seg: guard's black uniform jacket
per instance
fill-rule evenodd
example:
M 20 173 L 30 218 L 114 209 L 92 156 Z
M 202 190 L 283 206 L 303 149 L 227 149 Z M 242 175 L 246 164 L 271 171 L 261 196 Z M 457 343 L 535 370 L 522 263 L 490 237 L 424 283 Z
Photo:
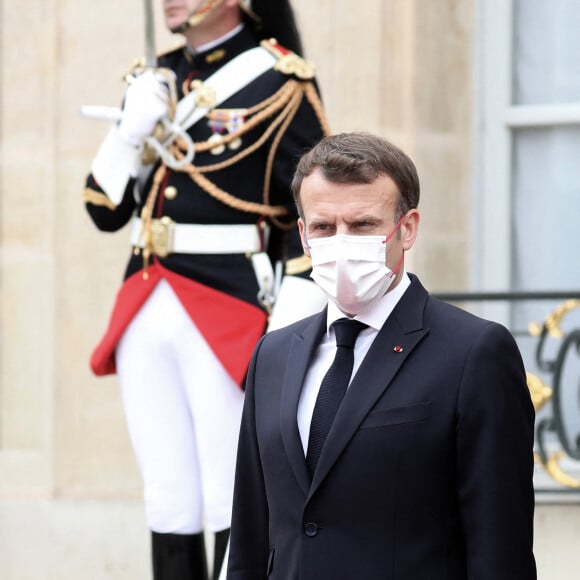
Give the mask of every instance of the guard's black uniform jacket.
M 298 158 L 326 133 L 326 123 L 313 78 L 293 74 L 294 70 L 281 72 L 272 68 L 247 84 L 227 100 L 217 105 L 216 110 L 241 110 L 239 121 L 253 127 L 248 132 L 240 131 L 240 141 L 215 148 L 207 143 L 214 133 L 220 133 L 220 124 L 208 115 L 187 130 L 196 145 L 202 145 L 192 162 L 193 166 L 182 170 L 171 170 L 158 161 L 142 190 L 132 178 L 117 206 L 101 199 L 106 196 L 93 175 L 88 175 L 85 192 L 86 208 L 97 227 L 104 231 L 117 231 L 135 215 L 140 215 L 156 178 L 156 187 L 153 217 L 168 216 L 177 223 L 202 224 L 254 224 L 266 222 L 271 226 L 266 249 L 272 261 L 296 259 L 303 255 L 296 226 L 289 230 L 283 226 L 295 222 L 296 214 L 289 186 Z M 251 260 L 244 254 L 218 254 L 172 253 L 165 257 L 152 256 L 148 266 L 160 265 L 162 271 L 168 270 L 259 309 L 262 316 L 256 319 L 254 331 L 257 337 L 264 331 L 266 319 L 257 296 L 259 290 Z M 232 38 L 206 52 L 193 55 L 184 47 L 162 56 L 158 64 L 175 72 L 179 99 L 189 89 L 192 81 L 205 80 L 237 55 L 260 44 L 251 32 L 245 28 Z M 114 336 L 104 337 L 111 355 L 123 329 L 129 321 L 136 306 L 118 303 L 110 325 L 116 328 Z M 144 259 L 132 249 L 125 275 L 126 281 L 143 271 Z M 268 217 L 268 211 L 245 210 L 244 202 L 285 208 L 287 215 Z M 204 177 L 210 185 L 201 186 L 193 180 L 190 169 L 202 168 Z M 211 193 L 216 190 L 225 192 L 235 198 L 236 203 L 228 204 Z M 114 371 L 114 362 L 98 369 L 93 366 L 98 375 Z M 272 46 L 283 57 L 284 48 Z M 273 113 L 266 113 L 269 103 L 273 105 Z M 236 315 L 230 311 L 226 315 L 230 318 Z M 249 362 L 249 351 L 245 367 Z

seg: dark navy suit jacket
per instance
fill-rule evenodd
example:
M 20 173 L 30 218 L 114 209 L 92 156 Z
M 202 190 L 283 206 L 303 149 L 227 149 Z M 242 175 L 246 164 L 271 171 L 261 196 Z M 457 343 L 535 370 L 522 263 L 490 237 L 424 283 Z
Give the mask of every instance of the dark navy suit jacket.
M 532 550 L 534 499 L 532 482 L 534 414 L 521 357 L 513 337 L 503 326 L 484 320 L 430 297 L 415 276 L 412 282 L 376 338 L 352 382 L 335 419 L 311 482 L 308 475 L 297 424 L 297 409 L 305 373 L 325 329 L 326 311 L 264 336 L 256 348 L 247 379 L 245 406 L 239 443 L 228 576 L 228 580 L 536 580 L 536 568 Z

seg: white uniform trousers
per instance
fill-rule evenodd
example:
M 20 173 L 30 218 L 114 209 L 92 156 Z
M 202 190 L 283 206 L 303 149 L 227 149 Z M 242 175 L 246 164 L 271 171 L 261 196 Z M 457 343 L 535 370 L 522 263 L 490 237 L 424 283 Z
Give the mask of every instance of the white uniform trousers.
M 129 433 L 143 480 L 146 518 L 151 531 L 162 533 L 194 534 L 205 529 L 216 532 L 230 527 L 236 452 L 244 393 L 227 373 L 189 317 L 168 283 L 161 279 L 143 307 L 127 328 L 116 350 L 116 364 Z

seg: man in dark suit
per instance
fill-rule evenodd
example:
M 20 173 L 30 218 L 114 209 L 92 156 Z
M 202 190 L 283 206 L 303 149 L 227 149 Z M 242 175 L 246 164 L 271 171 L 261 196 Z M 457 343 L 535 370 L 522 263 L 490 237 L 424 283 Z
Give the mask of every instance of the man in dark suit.
M 326 137 L 299 161 L 293 184 L 304 251 L 312 259 L 314 279 L 331 299 L 325 311 L 265 335 L 256 347 L 247 377 L 246 395 L 238 453 L 228 580 L 536 580 L 536 568 L 532 549 L 534 500 L 532 481 L 534 414 L 519 350 L 508 330 L 430 297 L 417 278 L 405 272 L 404 255 L 415 243 L 419 222 L 419 182 L 413 161 L 389 142 L 364 132 Z M 353 348 L 344 342 L 344 326 L 360 331 Z M 351 380 L 342 399 L 333 392 L 345 372 Z M 335 371 L 339 357 L 344 368 Z

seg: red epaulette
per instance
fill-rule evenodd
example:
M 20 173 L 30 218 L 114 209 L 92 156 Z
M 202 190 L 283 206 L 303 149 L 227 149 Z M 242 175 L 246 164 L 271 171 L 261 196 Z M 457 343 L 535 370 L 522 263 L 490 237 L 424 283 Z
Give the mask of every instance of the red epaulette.
M 302 80 L 310 80 L 314 78 L 315 67 L 313 63 L 304 59 L 295 53 L 279 44 L 276 39 L 272 38 L 261 42 L 261 46 L 267 50 L 277 58 L 277 62 L 274 69 L 286 75 L 292 75 Z

